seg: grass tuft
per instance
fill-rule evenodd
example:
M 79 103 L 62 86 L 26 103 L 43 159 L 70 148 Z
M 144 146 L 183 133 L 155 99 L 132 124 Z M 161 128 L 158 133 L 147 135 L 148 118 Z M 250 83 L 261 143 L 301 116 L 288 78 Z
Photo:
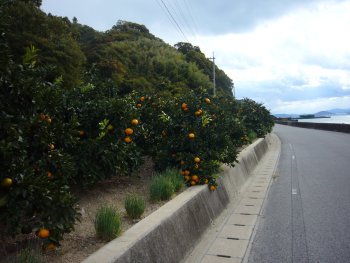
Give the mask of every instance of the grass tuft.
M 121 219 L 117 211 L 114 207 L 106 205 L 102 205 L 98 210 L 96 214 L 94 223 L 97 237 L 106 241 L 109 241 L 115 238 L 120 234 L 121 230 Z
M 170 199 L 174 192 L 174 186 L 169 177 L 161 176 L 163 175 L 157 174 L 152 180 L 150 187 L 150 196 L 152 201 L 170 200 L 168 199 Z
M 136 194 L 133 194 L 126 197 L 124 205 L 127 213 L 130 218 L 135 219 L 140 218 L 143 213 L 144 213 L 145 207 L 145 203 L 144 199 L 140 196 Z
M 174 193 L 175 192 L 180 190 L 183 186 L 184 185 L 182 176 L 181 176 L 177 170 L 173 169 L 167 169 L 166 171 L 162 173 L 158 173 L 153 179 L 150 186 L 150 194 L 151 200 L 156 201 L 165 200 L 169 200 Z

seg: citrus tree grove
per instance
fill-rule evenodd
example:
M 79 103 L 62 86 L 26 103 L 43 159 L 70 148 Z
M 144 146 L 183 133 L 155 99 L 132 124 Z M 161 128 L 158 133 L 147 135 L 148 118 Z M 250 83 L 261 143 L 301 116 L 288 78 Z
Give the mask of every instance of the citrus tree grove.
M 71 189 L 85 188 L 110 177 L 130 175 L 139 168 L 145 156 L 151 157 L 157 170 L 161 171 L 171 167 L 181 173 L 187 186 L 208 185 L 209 190 L 214 191 L 217 187 L 216 181 L 221 163 L 234 166 L 239 148 L 258 137 L 263 137 L 272 130 L 273 123 L 269 111 L 262 105 L 249 99 L 235 100 L 230 89 L 232 82 L 222 70 L 219 75 L 218 96 L 212 97 L 210 71 L 205 69 L 212 66 L 198 48 L 186 43 L 180 43 L 174 48 L 150 34 L 144 26 L 120 20 L 110 31 L 98 32 L 77 22 L 43 13 L 40 9 L 41 1 L 1 1 L 0 28 L 0 124 L 0 236 L 11 236 L 35 234 L 42 239 L 44 248 L 57 246 L 66 233 L 70 232 L 79 216 L 77 200 Z

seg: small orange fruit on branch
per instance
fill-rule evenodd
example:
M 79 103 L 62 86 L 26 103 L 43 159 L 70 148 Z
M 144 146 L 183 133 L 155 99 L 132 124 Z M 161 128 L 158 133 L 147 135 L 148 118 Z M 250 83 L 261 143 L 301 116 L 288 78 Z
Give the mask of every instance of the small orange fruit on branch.
M 13 180 L 11 178 L 7 177 L 5 177 L 1 182 L 1 186 L 5 187 L 9 187 L 13 184 Z
M 124 131 L 126 135 L 130 135 L 133 134 L 134 131 L 132 130 L 134 129 L 128 128 L 126 129 L 124 130 L 126 131 Z
M 189 139 L 194 139 L 195 138 L 195 134 L 193 133 L 189 133 L 188 136 Z
M 131 124 L 136 126 L 137 124 L 138 126 L 139 122 L 137 119 L 133 119 L 131 122 Z
M 132 138 L 128 136 L 124 138 L 124 140 L 127 144 L 128 143 L 132 142 Z
M 38 238 L 39 237 L 43 239 L 48 238 L 50 236 L 50 232 L 49 230 L 45 228 L 41 228 L 38 232 L 37 236 L 38 234 Z

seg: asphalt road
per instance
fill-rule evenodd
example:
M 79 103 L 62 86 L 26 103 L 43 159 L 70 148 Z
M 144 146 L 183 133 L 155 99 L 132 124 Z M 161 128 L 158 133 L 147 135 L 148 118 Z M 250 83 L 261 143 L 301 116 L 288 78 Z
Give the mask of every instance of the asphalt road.
M 277 171 L 278 176 L 272 183 L 259 222 L 247 261 L 252 262 L 286 263 L 290 262 L 299 263 L 307 262 L 328 263 L 350 263 L 350 134 L 307 129 L 280 125 L 276 125 L 274 131 L 282 141 L 282 149 Z

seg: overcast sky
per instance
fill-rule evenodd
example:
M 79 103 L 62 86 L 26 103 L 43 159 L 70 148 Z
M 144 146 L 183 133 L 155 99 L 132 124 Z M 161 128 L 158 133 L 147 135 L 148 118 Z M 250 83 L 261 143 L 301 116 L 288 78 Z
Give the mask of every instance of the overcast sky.
M 310 113 L 335 108 L 350 108 L 350 1 L 342 0 L 175 0 L 43 0 L 42 9 L 55 15 L 66 16 L 70 19 L 77 17 L 79 23 L 88 25 L 100 31 L 109 30 L 119 19 L 144 24 L 155 35 L 171 45 L 181 41 L 188 41 L 197 46 L 209 57 L 214 51 L 217 65 L 226 72 L 235 84 L 236 98 L 248 97 L 264 104 L 273 113 Z

